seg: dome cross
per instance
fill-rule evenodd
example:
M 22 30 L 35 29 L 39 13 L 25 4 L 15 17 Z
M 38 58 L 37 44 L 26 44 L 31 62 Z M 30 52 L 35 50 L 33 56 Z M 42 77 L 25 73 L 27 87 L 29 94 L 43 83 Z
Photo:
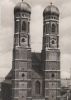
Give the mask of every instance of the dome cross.
M 52 6 L 53 3 L 51 1 L 50 5 Z
M 23 2 L 24 0 L 21 1 Z

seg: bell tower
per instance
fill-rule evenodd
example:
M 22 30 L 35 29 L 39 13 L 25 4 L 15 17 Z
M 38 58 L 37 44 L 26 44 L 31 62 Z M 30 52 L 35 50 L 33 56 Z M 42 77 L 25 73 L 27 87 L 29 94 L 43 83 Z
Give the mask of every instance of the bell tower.
M 49 5 L 49 6 L 44 9 L 43 16 L 43 48 L 42 52 L 43 58 L 44 74 L 45 78 L 44 76 L 45 90 L 45 100 L 60 100 L 60 56 L 59 41 L 59 11 L 57 7 L 52 4 Z
M 30 5 L 25 2 L 21 1 L 23 2 L 19 2 L 14 9 L 14 30 L 15 32 L 14 37 L 14 41 L 13 56 L 13 64 L 12 69 L 13 73 L 12 74 L 13 78 L 12 79 L 12 100 L 31 100 L 31 65 L 32 67 L 31 62 L 31 54 L 30 39 L 30 23 L 31 13 L 31 9 Z

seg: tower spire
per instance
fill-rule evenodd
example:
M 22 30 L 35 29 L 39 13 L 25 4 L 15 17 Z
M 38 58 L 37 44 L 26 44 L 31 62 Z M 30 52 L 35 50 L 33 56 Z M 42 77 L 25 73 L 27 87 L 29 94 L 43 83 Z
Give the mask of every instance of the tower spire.
M 50 3 L 51 7 L 53 3 L 51 1 Z

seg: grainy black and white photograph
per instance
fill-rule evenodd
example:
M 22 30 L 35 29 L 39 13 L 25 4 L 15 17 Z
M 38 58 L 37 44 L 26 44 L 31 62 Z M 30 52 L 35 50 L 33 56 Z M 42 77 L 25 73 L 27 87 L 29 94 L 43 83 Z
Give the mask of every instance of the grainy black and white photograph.
M 0 0 L 0 100 L 71 100 L 71 0 Z

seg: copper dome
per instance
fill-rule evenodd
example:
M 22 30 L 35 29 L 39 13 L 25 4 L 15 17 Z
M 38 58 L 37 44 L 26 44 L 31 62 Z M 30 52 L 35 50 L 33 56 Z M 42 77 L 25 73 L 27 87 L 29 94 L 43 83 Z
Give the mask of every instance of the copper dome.
M 54 14 L 59 15 L 59 10 L 56 6 L 51 4 L 52 5 L 47 6 L 44 10 L 43 14 L 45 15 L 46 14 Z
M 24 2 L 20 2 L 15 6 L 14 11 L 15 12 L 23 11 L 31 13 L 31 7 L 28 3 Z

